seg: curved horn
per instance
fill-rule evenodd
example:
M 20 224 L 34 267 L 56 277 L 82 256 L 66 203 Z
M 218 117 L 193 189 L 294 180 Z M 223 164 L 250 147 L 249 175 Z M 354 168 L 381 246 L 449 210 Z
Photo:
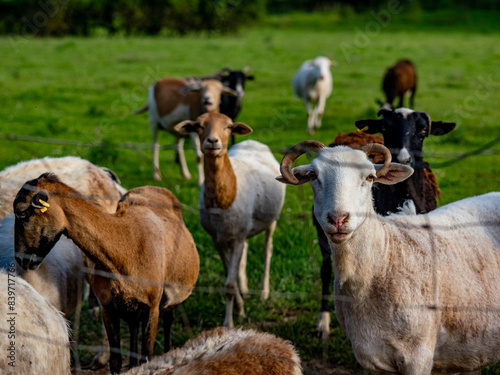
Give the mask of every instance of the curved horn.
M 318 153 L 321 149 L 326 147 L 325 145 L 318 141 L 307 140 L 309 141 L 303 141 L 297 144 L 287 151 L 281 162 L 280 169 L 283 178 L 287 180 L 290 184 L 297 185 L 299 184 L 299 180 L 294 176 L 291 170 L 292 165 L 295 160 L 301 155 L 309 151 Z
M 391 153 L 390 152 L 388 148 L 381 144 L 373 143 L 361 147 L 362 152 L 363 151 L 368 155 L 372 155 L 376 153 L 382 153 L 384 157 L 384 163 L 383 167 L 376 173 L 377 178 L 384 175 L 386 173 L 390 166 L 392 159 Z

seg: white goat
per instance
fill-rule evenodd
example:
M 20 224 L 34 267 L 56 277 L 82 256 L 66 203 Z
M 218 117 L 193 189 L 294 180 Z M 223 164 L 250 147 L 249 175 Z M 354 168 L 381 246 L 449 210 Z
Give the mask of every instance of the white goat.
M 272 237 L 284 202 L 285 188 L 274 181 L 274 175 L 280 168 L 271 151 L 266 145 L 252 140 L 238 143 L 227 152 L 227 143 L 231 134 L 246 135 L 253 130 L 243 123 L 233 123 L 230 118 L 219 113 L 210 112 L 201 116 L 195 121 L 185 121 L 175 126 L 175 130 L 181 133 L 198 133 L 205 158 L 205 183 L 200 190 L 200 213 L 202 226 L 212 237 L 214 244 L 222 259 L 227 277 L 225 285 L 227 301 L 224 325 L 233 328 L 233 304 L 235 297 L 239 315 L 244 315 L 243 300 L 238 289 L 238 277 L 241 293 L 248 293 L 246 265 L 248 238 L 265 231 L 266 235 L 264 248 L 265 258 L 261 292 L 261 299 L 267 299 L 269 295 L 269 274 L 272 251 Z
M 292 184 L 311 183 L 314 194 L 314 214 L 326 234 L 334 255 L 335 288 L 335 309 L 338 320 L 351 341 L 356 356 L 361 365 L 375 374 L 396 373 L 418 375 L 434 372 L 472 372 L 500 360 L 500 228 L 500 193 L 496 192 L 455 202 L 423 215 L 396 215 L 385 217 L 375 215 L 371 192 L 372 183 L 392 184 L 404 180 L 412 173 L 412 168 L 391 162 L 389 150 L 381 145 L 364 147 L 366 153 L 381 152 L 385 154 L 384 166 L 371 164 L 364 152 L 343 146 L 325 148 L 320 142 L 306 141 L 298 144 L 283 158 L 280 181 Z M 291 169 L 292 161 L 307 150 L 319 152 L 319 156 L 310 164 Z
M 292 86 L 296 96 L 303 100 L 308 114 L 308 131 L 311 135 L 317 129 L 321 127 L 321 123 L 327 98 L 331 95 L 333 82 L 330 67 L 336 65 L 336 62 L 332 61 L 326 57 L 319 56 L 312 60 L 305 61 L 292 79 Z
M 159 357 L 153 358 L 150 362 L 126 372 L 127 375 L 142 375 L 165 374 L 187 375 L 198 374 L 209 375 L 232 374 L 259 375 L 298 375 L 302 374 L 301 370 L 300 359 L 291 343 L 268 333 L 263 333 L 252 330 L 230 329 L 220 327 L 207 332 L 203 332 L 197 337 L 187 342 L 184 346 Z
M 81 250 L 69 239 L 63 236 L 57 243 L 37 270 L 24 270 L 17 263 L 15 259 L 14 240 L 14 234 L 15 214 L 9 214 L 0 221 L 0 268 L 5 270 L 11 268 L 10 265 L 15 264 L 16 273 L 25 280 L 42 296 L 58 310 L 59 310 L 67 316 L 73 312 L 80 301 L 82 297 L 83 283 L 83 260 Z
M 37 374 L 70 375 L 70 348 L 68 327 L 66 321 L 60 312 L 51 305 L 23 279 L 15 275 L 15 265 L 10 271 L 0 270 L 0 294 L 4 297 L 0 307 L 0 314 L 3 318 L 1 331 L 2 339 L 0 345 L 2 353 L 0 357 L 0 367 L 2 375 L 30 375 Z
M 153 176 L 155 180 L 161 180 L 161 175 L 159 167 L 159 154 L 158 131 L 163 130 L 172 133 L 176 138 L 176 149 L 183 177 L 187 180 L 191 180 L 184 153 L 184 137 L 173 130 L 173 126 L 181 121 L 189 119 L 194 120 L 203 113 L 212 111 L 219 112 L 219 108 L 222 94 L 237 96 L 236 92 L 226 87 L 218 79 L 194 80 L 186 80 L 166 77 L 161 79 L 149 88 L 147 105 L 133 111 L 133 115 L 149 111 L 150 126 L 153 136 Z M 203 156 L 201 152 L 198 138 L 195 134 L 191 136 L 194 149 L 196 153 L 198 166 L 198 183 L 200 187 L 203 182 Z

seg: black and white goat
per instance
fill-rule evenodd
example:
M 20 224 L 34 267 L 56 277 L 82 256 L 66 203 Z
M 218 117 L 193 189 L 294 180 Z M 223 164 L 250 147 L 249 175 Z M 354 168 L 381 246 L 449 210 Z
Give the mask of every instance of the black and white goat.
M 356 122 L 356 126 L 367 136 L 367 142 L 363 144 L 361 135 L 354 140 L 356 144 L 342 143 L 358 149 L 366 143 L 378 141 L 372 138 L 375 133 L 381 133 L 384 137 L 383 142 L 390 151 L 393 159 L 405 165 L 411 165 L 414 170 L 414 174 L 401 183 L 394 185 L 376 184 L 373 190 L 374 204 L 375 211 L 379 214 L 384 215 L 398 212 L 404 205 L 406 201 L 413 201 L 417 215 L 434 210 L 437 206 L 437 198 L 440 193 L 435 176 L 431 170 L 428 163 L 423 160 L 422 151 L 424 139 L 430 135 L 438 136 L 446 134 L 455 128 L 455 123 L 447 123 L 439 121 L 431 121 L 430 115 L 425 112 L 418 112 L 405 108 L 399 108 L 393 111 L 384 107 L 376 113 L 383 119 L 373 120 L 361 120 Z M 317 231 L 319 243 L 323 258 L 321 271 L 322 285 L 322 294 L 321 309 L 318 317 L 317 330 L 325 339 L 328 335 L 330 322 L 329 299 L 332 276 L 331 252 L 327 239 L 313 213 L 313 222 Z

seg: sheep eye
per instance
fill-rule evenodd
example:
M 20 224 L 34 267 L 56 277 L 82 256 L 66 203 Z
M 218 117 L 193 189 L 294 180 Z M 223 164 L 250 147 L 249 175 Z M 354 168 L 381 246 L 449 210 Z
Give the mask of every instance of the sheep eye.
M 309 176 L 310 180 L 314 180 L 317 179 L 317 174 L 313 171 L 311 171 L 306 174 Z
M 372 174 L 371 174 L 367 176 L 366 180 L 369 181 L 373 182 L 375 180 L 376 176 Z
M 27 218 L 27 213 L 25 212 L 20 212 L 16 214 L 16 217 L 21 220 L 26 221 L 25 219 Z

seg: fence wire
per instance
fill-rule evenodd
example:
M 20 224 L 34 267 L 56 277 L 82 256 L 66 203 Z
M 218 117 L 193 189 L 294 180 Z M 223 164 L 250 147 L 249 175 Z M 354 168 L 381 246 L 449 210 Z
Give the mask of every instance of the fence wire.
M 27 146 L 22 142 L 62 145 L 80 147 L 97 147 L 127 149 L 137 152 L 148 163 L 150 159 L 142 150 L 151 149 L 151 144 L 134 143 L 130 142 L 107 144 L 96 142 L 88 142 L 6 134 L 0 134 L 0 140 L 15 142 L 34 156 L 39 156 L 37 150 Z M 499 228 L 499 222 L 483 220 L 479 221 L 462 222 L 454 225 L 439 225 L 428 221 L 415 225 L 413 229 L 425 229 L 429 235 L 428 239 L 421 239 L 430 241 L 435 265 L 438 262 L 437 254 L 439 250 L 436 245 L 435 231 L 450 230 L 448 231 L 469 230 L 475 227 L 490 228 Z M 486 314 L 500 314 L 500 306 L 447 306 L 440 305 L 437 291 L 439 275 L 437 267 L 434 267 L 432 284 L 434 288 L 434 300 L 426 304 L 404 305 L 409 309 L 421 309 L 441 311 L 466 312 L 472 312 Z M 79 336 L 81 313 L 81 302 L 74 313 L 74 331 L 71 346 L 73 353 L 75 374 L 81 373 L 81 365 L 79 355 L 79 350 L 98 352 L 105 350 L 116 352 L 140 359 L 142 354 L 132 352 L 117 348 L 111 348 L 101 345 L 87 345 L 79 343 Z M 432 164 L 432 168 L 444 168 L 473 156 L 499 155 L 500 149 L 493 149 L 500 141 L 500 136 L 472 151 L 460 153 L 424 153 L 424 157 L 449 159 L 443 162 Z M 92 268 L 84 267 L 83 272 L 88 275 L 99 276 L 111 279 L 161 287 L 174 287 L 178 288 L 183 286 L 155 282 L 148 279 L 116 274 Z M 311 299 L 319 301 L 326 299 L 333 302 L 333 293 L 325 296 L 320 293 L 288 292 L 270 291 L 271 299 Z M 228 292 L 225 287 L 197 286 L 193 289 L 192 295 L 219 294 L 223 296 Z M 282 218 L 291 221 L 312 220 L 310 210 L 306 213 L 293 214 L 287 213 L 282 213 Z M 193 331 L 186 313 L 180 304 L 180 312 L 185 329 L 192 339 L 194 335 Z M 67 346 L 67 344 L 56 342 L 45 337 L 37 337 L 27 332 L 21 332 L 19 335 L 38 339 L 42 342 L 56 345 Z M 195 213 L 199 213 L 199 207 L 182 204 L 182 209 Z M 345 296 L 336 296 L 336 300 L 344 302 L 353 302 L 352 298 Z M 271 148 L 274 153 L 285 153 L 290 147 Z M 248 295 L 260 295 L 261 289 L 249 289 Z M 175 145 L 163 145 L 159 149 L 174 151 Z M 326 359 L 328 343 L 323 342 L 323 358 Z M 407 225 L 392 222 L 391 225 L 400 226 L 407 229 Z M 8 330 L 0 328 L 0 334 L 7 334 Z M 304 202 L 303 192 L 300 188 L 299 194 Z M 357 168 L 357 165 L 348 165 L 349 168 Z M 308 370 L 312 373 L 318 373 L 310 369 Z M 173 207 L 163 207 L 168 210 Z M 316 236 L 315 232 L 312 236 Z

